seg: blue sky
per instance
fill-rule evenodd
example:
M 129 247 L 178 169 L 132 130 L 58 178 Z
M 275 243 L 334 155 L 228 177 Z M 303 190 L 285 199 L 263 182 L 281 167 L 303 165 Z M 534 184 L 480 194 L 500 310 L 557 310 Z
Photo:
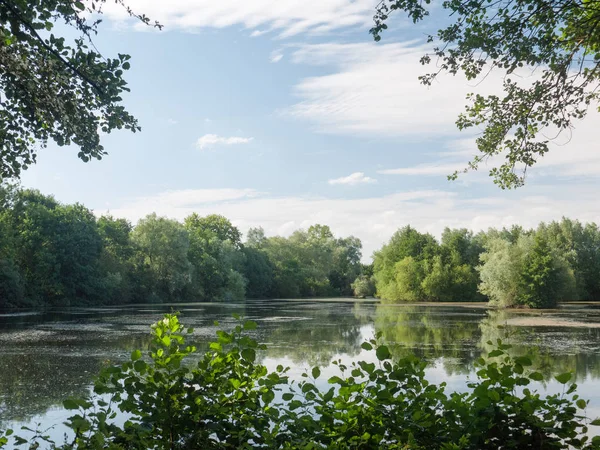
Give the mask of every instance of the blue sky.
M 564 215 L 586 221 L 600 221 L 600 207 L 595 195 L 599 186 L 600 162 L 596 136 L 598 116 L 595 112 L 573 130 L 572 136 L 562 136 L 549 155 L 530 174 L 526 187 L 506 192 L 495 187 L 484 169 L 450 183 L 445 176 L 463 165 L 474 153 L 474 134 L 459 133 L 453 124 L 469 91 L 494 92 L 500 88 L 500 75 L 492 75 L 482 84 L 468 83 L 461 77 L 443 77 L 431 88 L 420 86 L 417 77 L 427 71 L 417 60 L 426 51 L 424 34 L 440 26 L 436 18 L 416 27 L 396 16 L 382 42 L 375 44 L 368 33 L 376 2 L 369 0 L 242 1 L 237 0 L 131 0 L 126 3 L 166 25 L 162 32 L 150 31 L 128 20 L 109 2 L 97 44 L 103 54 L 129 53 L 132 65 L 126 76 L 132 92 L 125 97 L 125 106 L 141 121 L 142 133 L 115 132 L 102 138 L 108 157 L 85 164 L 76 158 L 76 149 L 50 146 L 39 153 L 38 164 L 23 174 L 22 184 L 56 196 L 61 202 L 81 202 L 99 214 L 108 212 L 135 221 L 152 211 L 180 220 L 191 212 L 224 214 L 245 233 L 249 227 L 262 225 L 268 234 L 286 234 L 317 222 L 329 224 L 337 235 L 353 234 L 363 239 L 365 260 L 399 227 L 410 224 L 439 236 L 445 226 L 482 229 L 519 223 L 529 227 Z

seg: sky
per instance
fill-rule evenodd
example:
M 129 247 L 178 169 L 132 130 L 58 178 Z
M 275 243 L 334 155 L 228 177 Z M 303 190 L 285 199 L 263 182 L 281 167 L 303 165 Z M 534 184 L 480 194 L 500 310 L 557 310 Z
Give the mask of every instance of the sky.
M 476 152 L 474 141 L 478 132 L 459 132 L 454 124 L 469 92 L 493 93 L 501 88 L 501 75 L 494 73 L 483 82 L 469 82 L 460 76 L 443 76 L 430 88 L 420 84 L 417 77 L 429 71 L 418 60 L 427 50 L 426 35 L 440 27 L 441 14 L 416 26 L 400 15 L 393 16 L 381 42 L 375 44 L 368 32 L 378 0 L 177 0 L 127 0 L 128 5 L 165 25 L 159 32 L 128 19 L 122 10 L 108 1 L 96 45 L 104 55 L 131 54 L 131 69 L 125 75 L 132 92 L 123 97 L 126 108 L 139 119 L 142 132 L 116 131 L 101 138 L 108 155 L 100 161 L 84 163 L 77 158 L 77 148 L 50 146 L 40 151 L 37 164 L 22 174 L 22 187 L 35 188 L 66 203 L 81 202 L 96 213 L 124 217 L 135 223 L 150 212 L 180 220 L 191 213 L 225 215 L 244 233 L 251 227 L 262 226 L 268 235 L 285 235 L 316 223 L 328 224 L 337 236 L 355 235 L 362 240 L 364 261 L 398 229 L 408 224 L 439 237 L 445 227 L 465 227 L 475 231 L 518 224 L 529 227 L 565 216 L 587 222 L 600 222 L 600 203 L 596 197 L 600 183 L 600 153 L 597 148 L 598 113 L 593 111 L 571 131 L 551 144 L 551 151 L 528 174 L 526 186 L 509 192 L 495 187 L 484 166 L 477 172 L 463 175 L 456 181 L 447 181 L 447 175 L 463 167 Z

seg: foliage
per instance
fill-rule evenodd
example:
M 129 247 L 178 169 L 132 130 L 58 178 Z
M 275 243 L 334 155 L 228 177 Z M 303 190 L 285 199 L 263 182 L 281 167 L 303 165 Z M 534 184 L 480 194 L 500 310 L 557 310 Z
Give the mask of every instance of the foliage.
M 383 248 L 374 254 L 374 275 L 378 295 L 382 298 L 390 300 L 402 300 L 415 301 L 419 300 L 438 301 L 472 301 L 481 300 L 477 293 L 478 276 L 475 269 L 481 249 L 473 234 L 464 229 L 456 230 L 445 229 L 440 245 L 431 235 L 423 235 L 409 226 L 397 231 Z
M 480 291 L 489 297 L 491 302 L 499 306 L 508 307 L 516 305 L 524 305 L 537 308 L 544 307 L 554 307 L 559 300 L 572 299 L 575 294 L 575 281 L 573 272 L 562 258 L 552 250 L 541 235 L 529 236 L 524 235 L 519 238 L 515 244 L 498 238 L 491 240 L 486 250 L 481 256 L 482 265 L 479 269 L 481 280 Z
M 546 154 L 550 137 L 564 132 L 570 133 L 575 121 L 585 116 L 589 105 L 598 103 L 600 44 L 598 5 L 594 2 L 563 0 L 503 0 L 480 2 L 449 0 L 442 3 L 440 8 L 433 8 L 430 1 L 404 0 L 383 0 L 379 5 L 371 33 L 378 42 L 391 12 L 403 10 L 414 23 L 423 21 L 430 13 L 447 15 L 440 30 L 428 36 L 428 42 L 434 43 L 433 53 L 424 55 L 421 60 L 422 64 L 436 63 L 435 71 L 419 78 L 424 85 L 431 85 L 443 71 L 453 75 L 462 72 L 468 80 L 487 77 L 491 71 L 499 71 L 503 81 L 504 95 L 469 95 L 466 111 L 458 117 L 457 124 L 459 129 L 484 129 L 476 141 L 480 154 L 469 163 L 468 169 L 477 169 L 481 163 L 496 155 L 505 158 L 503 162 L 489 171 L 495 183 L 504 188 L 513 188 L 523 185 L 527 170 Z M 528 72 L 531 80 L 521 81 Z
M 410 449 L 486 449 L 509 448 L 558 449 L 592 449 L 600 447 L 600 437 L 587 437 L 589 423 L 600 424 L 599 420 L 591 421 L 584 415 L 589 403 L 576 395 L 577 385 L 569 384 L 571 373 L 563 373 L 554 378 L 565 387 L 563 393 L 543 397 L 528 386 L 541 378 L 541 373 L 526 369 L 533 364 L 529 357 L 508 355 L 509 346 L 498 340 L 495 349 L 477 361 L 477 378 L 471 381 L 465 393 L 446 393 L 445 384 L 431 384 L 425 378 L 426 364 L 412 355 L 393 361 L 389 348 L 373 340 L 361 344 L 370 358 L 347 366 L 341 360 L 334 362 L 338 373 L 327 380 L 330 388 L 320 389 L 322 370 L 315 366 L 298 382 L 288 380 L 287 369 L 279 365 L 273 372 L 257 362 L 257 353 L 266 348 L 248 335 L 257 327 L 253 321 L 240 322 L 232 332 L 217 331 L 218 338 L 199 360 L 191 358 L 197 349 L 187 341 L 194 330 L 186 330 L 175 315 L 169 314 L 152 327 L 152 343 L 146 356 L 139 350 L 132 351 L 129 362 L 103 370 L 94 387 L 96 399 L 66 399 L 63 406 L 74 412 L 66 423 L 73 431 L 73 440 L 55 448 L 65 449 L 136 448 L 176 449 L 194 448 L 351 449 L 357 448 Z M 116 411 L 124 411 L 128 418 L 121 427 L 114 420 Z M 15 445 L 40 445 L 15 436 Z M 1 448 L 12 438 L 8 430 L 0 440 Z
M 226 217 L 215 215 L 202 217 L 192 213 L 183 224 L 151 213 L 133 226 L 127 220 L 106 216 L 95 218 L 91 211 L 81 205 L 65 205 L 37 191 L 20 189 L 7 185 L 0 185 L 0 307 L 191 301 L 240 301 L 247 297 L 259 298 L 348 295 L 352 292 L 351 284 L 361 272 L 361 241 L 354 237 L 336 238 L 327 226 L 319 225 L 295 232 L 290 238 L 266 237 L 262 229 L 250 230 L 246 244 L 242 242 L 242 233 Z
M 120 54 L 115 58 L 104 58 L 94 46 L 93 37 L 98 33 L 98 16 L 107 0 L 93 0 L 86 2 L 67 0 L 11 0 L 0 2 L 0 90 L 3 94 L 0 118 L 0 179 L 20 176 L 20 171 L 36 161 L 36 146 L 46 146 L 50 139 L 60 146 L 75 144 L 80 148 L 78 155 L 84 162 L 94 158 L 100 159 L 106 153 L 100 142 L 99 132 L 107 133 L 116 129 L 140 130 L 137 120 L 122 107 L 122 93 L 129 91 L 122 74 L 130 68 L 129 55 Z M 114 1 L 130 15 L 149 25 L 149 18 L 134 13 L 122 0 Z M 57 29 L 64 32 L 64 37 L 57 34 Z
M 373 296 L 375 293 L 375 285 L 372 278 L 365 275 L 360 275 L 351 285 L 353 292 L 356 297 L 364 297 Z

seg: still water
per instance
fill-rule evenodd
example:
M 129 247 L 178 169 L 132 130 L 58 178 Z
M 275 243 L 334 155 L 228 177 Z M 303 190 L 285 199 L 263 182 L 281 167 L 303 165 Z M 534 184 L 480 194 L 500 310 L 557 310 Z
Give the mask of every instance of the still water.
M 171 310 L 180 311 L 183 324 L 196 328 L 193 337 L 202 350 L 216 333 L 215 319 L 226 329 L 233 326 L 232 314 L 236 313 L 259 324 L 254 336 L 269 347 L 260 357 L 269 368 L 280 364 L 291 367 L 291 375 L 299 377 L 302 371 L 315 365 L 326 366 L 334 359 L 352 361 L 371 358 L 359 346 L 378 331 L 395 356 L 414 353 L 430 362 L 426 377 L 435 382 L 447 381 L 449 390 L 462 390 L 473 373 L 473 362 L 489 349 L 488 341 L 500 338 L 513 344 L 513 354 L 535 353 L 535 369 L 545 374 L 550 381 L 540 384 L 537 389 L 555 392 L 560 388 L 551 376 L 568 370 L 575 373 L 581 396 L 592 401 L 589 416 L 600 416 L 600 304 L 567 304 L 556 310 L 536 311 L 517 310 L 507 311 L 487 310 L 483 304 L 411 304 L 391 305 L 349 299 L 275 300 L 251 301 L 241 304 L 207 304 L 143 305 L 113 308 L 64 308 L 39 312 L 0 312 L 0 430 L 9 426 L 16 430 L 23 426 L 46 428 L 60 424 L 48 432 L 60 441 L 65 428 L 60 425 L 70 414 L 60 407 L 66 397 L 87 395 L 95 375 L 104 364 L 120 362 L 128 358 L 132 350 L 146 348 L 148 341 L 149 325 Z

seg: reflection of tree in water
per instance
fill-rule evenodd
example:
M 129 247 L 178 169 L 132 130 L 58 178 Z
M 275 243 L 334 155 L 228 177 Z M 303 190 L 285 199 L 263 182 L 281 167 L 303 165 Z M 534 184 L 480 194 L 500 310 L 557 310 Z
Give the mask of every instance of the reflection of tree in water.
M 383 340 L 388 346 L 394 356 L 401 357 L 409 354 L 413 354 L 430 362 L 439 361 L 448 374 L 459 373 L 468 373 L 472 363 L 481 354 L 477 348 L 480 333 L 479 322 L 484 313 L 483 311 L 464 308 L 457 311 L 456 307 L 432 306 L 395 305 L 383 303 L 377 306 L 375 317 L 375 330 L 382 333 Z
M 335 303 L 333 304 L 319 304 L 314 308 L 295 308 L 278 310 L 278 320 L 269 322 L 259 322 L 259 328 L 265 332 L 260 339 L 267 343 L 266 357 L 275 358 L 288 357 L 296 364 L 302 364 L 327 366 L 335 355 L 354 356 L 361 352 L 360 345 L 362 341 L 361 326 L 369 324 L 373 309 L 372 305 L 361 308 L 348 303 Z
M 528 313 L 502 310 L 485 310 L 465 307 L 427 306 L 381 304 L 376 307 L 375 320 L 375 330 L 382 333 L 382 338 L 395 356 L 400 357 L 410 353 L 431 362 L 440 362 L 448 375 L 471 372 L 476 359 L 492 350 L 498 338 L 514 346 L 508 352 L 511 356 L 531 355 L 536 365 L 531 369 L 539 371 L 547 378 L 568 371 L 575 371 L 578 380 L 600 378 L 600 328 L 535 326 L 535 320 L 528 326 L 510 326 L 510 320 L 517 314 L 521 317 Z
M 535 318 L 540 315 L 532 313 L 531 326 L 510 326 L 510 319 L 515 317 L 516 312 L 501 310 L 488 310 L 488 317 L 481 321 L 481 347 L 484 354 L 492 349 L 488 342 L 496 343 L 498 339 L 513 346 L 507 353 L 514 356 L 530 354 L 534 363 L 532 369 L 540 372 L 548 379 L 555 375 L 569 371 L 574 371 L 578 382 L 588 378 L 596 379 L 600 378 L 600 328 L 541 326 L 535 326 Z

